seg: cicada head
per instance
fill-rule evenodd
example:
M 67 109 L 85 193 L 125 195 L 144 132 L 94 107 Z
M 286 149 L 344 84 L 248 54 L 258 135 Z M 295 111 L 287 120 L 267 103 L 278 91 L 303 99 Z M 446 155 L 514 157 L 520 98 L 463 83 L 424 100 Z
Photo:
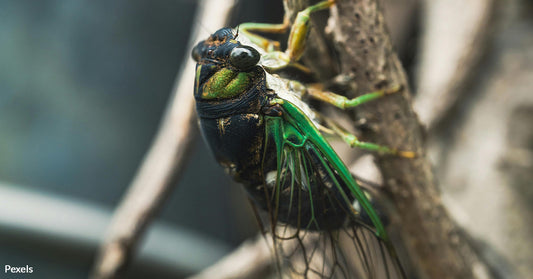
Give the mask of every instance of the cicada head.
M 244 93 L 262 77 L 262 68 L 257 65 L 261 57 L 260 53 L 251 46 L 244 45 L 237 41 L 233 29 L 229 28 L 222 28 L 214 33 L 207 39 L 197 44 L 192 51 L 192 57 L 197 63 L 196 73 L 195 96 L 196 100 L 227 99 L 237 97 Z

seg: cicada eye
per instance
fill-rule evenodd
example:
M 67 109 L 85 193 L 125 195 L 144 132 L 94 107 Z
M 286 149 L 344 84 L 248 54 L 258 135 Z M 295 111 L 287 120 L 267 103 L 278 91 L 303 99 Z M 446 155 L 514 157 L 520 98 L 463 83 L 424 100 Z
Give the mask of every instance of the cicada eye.
M 191 54 L 192 58 L 197 62 L 201 59 L 201 54 L 202 56 L 201 49 L 200 50 L 202 41 L 192 49 Z
M 248 46 L 240 46 L 235 48 L 231 51 L 230 58 L 230 63 L 234 66 L 240 70 L 247 70 L 256 65 L 260 59 L 260 53 L 252 47 Z

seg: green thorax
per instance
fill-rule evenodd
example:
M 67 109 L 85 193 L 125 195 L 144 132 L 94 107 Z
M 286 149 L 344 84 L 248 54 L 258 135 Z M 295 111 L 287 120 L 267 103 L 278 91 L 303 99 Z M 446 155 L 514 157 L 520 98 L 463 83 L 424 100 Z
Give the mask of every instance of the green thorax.
M 208 80 L 203 86 L 202 96 L 201 94 L 202 99 L 222 99 L 231 98 L 240 95 L 245 90 L 249 87 L 251 80 L 250 74 L 246 72 L 240 72 L 232 70 L 228 68 L 222 68 L 211 76 Z M 197 67 L 197 75 L 198 77 L 202 66 Z

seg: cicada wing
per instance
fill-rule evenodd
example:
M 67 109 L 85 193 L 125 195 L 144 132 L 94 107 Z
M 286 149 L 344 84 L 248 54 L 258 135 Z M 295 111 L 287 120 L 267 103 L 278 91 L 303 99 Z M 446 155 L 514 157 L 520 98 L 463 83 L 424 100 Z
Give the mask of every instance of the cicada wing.
M 318 231 L 312 231 L 298 230 L 289 225 L 278 224 L 276 233 L 274 237 L 276 252 L 275 256 L 281 269 L 281 278 L 307 278 L 311 279 L 336 278 L 350 279 L 355 278 L 370 278 L 374 279 L 389 278 L 405 278 L 397 259 L 391 254 L 383 241 L 376 237 L 374 233 L 366 228 L 355 225 L 334 230 Z
M 304 126 L 298 124 L 293 112 L 283 117 L 266 118 L 266 139 L 276 147 L 267 151 L 276 153 L 276 166 L 274 170 L 265 170 L 266 183 L 265 192 L 267 204 L 268 222 L 274 245 L 278 266 L 282 268 L 279 275 L 284 278 L 404 278 L 403 273 L 395 254 L 387 243 L 387 239 L 379 236 L 374 220 L 363 222 L 360 208 L 354 208 L 354 204 L 370 203 L 366 200 L 360 200 L 360 195 L 353 190 L 358 187 L 352 177 L 346 177 L 346 169 L 340 169 L 337 162 L 342 162 L 328 144 L 315 140 L 317 131 L 306 131 L 307 122 Z M 361 206 L 362 210 L 366 210 L 366 206 Z
M 273 225 L 273 239 L 278 266 L 285 267 L 284 276 L 291 278 L 403 278 L 403 273 L 398 261 L 388 248 L 386 243 L 376 235 L 374 231 L 355 214 L 353 209 L 348 211 L 346 202 L 343 197 L 353 197 L 342 184 L 327 161 L 317 159 L 317 149 L 311 142 L 307 142 L 301 147 L 296 148 L 286 143 L 280 161 L 279 193 L 276 197 L 278 206 L 271 213 L 277 216 Z M 319 187 L 309 186 L 300 183 L 313 183 Z M 334 174 L 330 177 L 322 174 L 323 172 Z M 332 219 L 336 221 L 326 223 L 325 219 Z M 284 191 L 289 193 L 288 198 L 284 195 Z

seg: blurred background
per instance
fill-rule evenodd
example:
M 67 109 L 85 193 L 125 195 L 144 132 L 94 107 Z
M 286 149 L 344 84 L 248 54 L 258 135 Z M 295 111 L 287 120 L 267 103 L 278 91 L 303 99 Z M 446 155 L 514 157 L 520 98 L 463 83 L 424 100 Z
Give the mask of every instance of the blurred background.
M 177 73 L 183 60 L 189 56 L 187 45 L 192 24 L 203 24 L 194 21 L 196 1 L 53 1 L 0 1 L 0 265 L 34 266 L 33 278 L 86 278 L 98 243 L 102 237 L 113 209 L 117 206 L 150 144 L 162 116 Z M 149 274 L 159 278 L 167 274 L 186 274 L 200 270 L 229 251 L 256 231 L 254 217 L 242 213 L 247 205 L 238 186 L 230 186 L 230 180 L 207 152 L 203 143 L 199 140 L 185 175 L 166 204 L 156 226 L 152 229 L 142 253 L 129 276 L 143 279 Z M 235 22 L 258 20 L 282 20 L 282 5 L 268 5 L 266 1 L 245 1 L 238 7 Z M 187 262 L 184 258 L 199 255 Z M 143 267 L 135 270 L 137 263 Z
M 11 278 L 87 278 L 97 247 L 112 214 L 136 171 L 156 132 L 179 68 L 190 51 L 186 49 L 191 27 L 202 22 L 194 22 L 195 0 L 137 1 L 24 1 L 0 1 L 0 266 L 34 266 L 34 273 Z M 384 4 L 394 42 L 417 93 L 415 106 L 423 123 L 429 128 L 428 144 L 447 206 L 452 214 L 471 236 L 500 277 L 528 278 L 533 272 L 532 220 L 533 182 L 533 10 L 531 0 L 509 0 L 504 4 L 486 0 L 466 5 L 458 0 L 421 1 L 417 0 L 389 1 Z M 178 278 L 200 271 L 257 233 L 256 223 L 241 189 L 226 176 L 201 141 L 197 140 L 185 173 L 146 237 L 138 256 L 126 274 L 128 278 Z M 240 1 L 232 22 L 281 22 L 283 15 L 281 1 Z

